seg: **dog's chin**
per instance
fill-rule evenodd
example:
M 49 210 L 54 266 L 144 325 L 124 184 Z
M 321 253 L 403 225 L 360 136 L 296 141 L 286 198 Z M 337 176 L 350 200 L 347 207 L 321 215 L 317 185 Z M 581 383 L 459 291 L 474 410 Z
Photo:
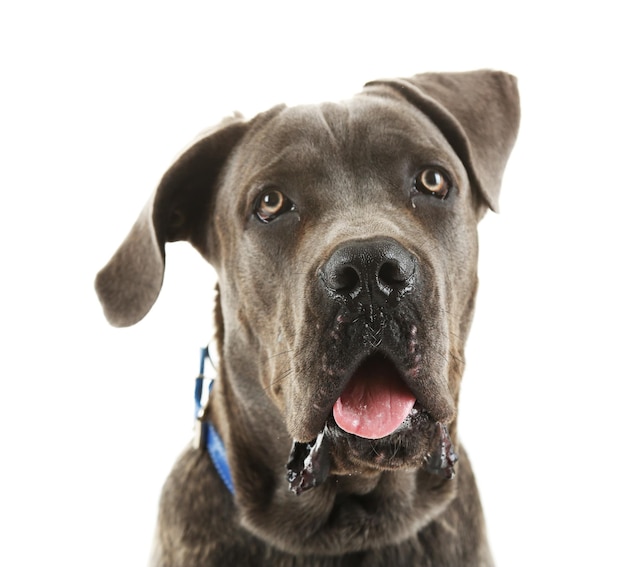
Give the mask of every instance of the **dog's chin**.
M 360 476 L 371 477 L 373 474 L 388 471 L 423 469 L 432 474 L 448 479 L 454 478 L 454 465 L 457 458 L 446 428 L 441 422 L 436 422 L 423 410 L 414 407 L 407 417 L 393 433 L 377 439 L 369 439 L 350 433 L 339 427 L 334 419 L 330 418 L 315 439 L 306 443 L 294 442 L 287 466 L 287 479 L 291 490 L 298 495 L 325 482 L 329 475 L 340 476 L 352 476 L 355 480 Z

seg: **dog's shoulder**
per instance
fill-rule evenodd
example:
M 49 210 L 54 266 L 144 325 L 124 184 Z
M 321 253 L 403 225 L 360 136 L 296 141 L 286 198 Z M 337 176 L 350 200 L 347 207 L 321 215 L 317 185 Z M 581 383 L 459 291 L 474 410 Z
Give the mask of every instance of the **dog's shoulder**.
M 160 500 L 157 545 L 152 564 L 156 567 L 166 567 L 184 565 L 188 567 L 235 564 L 241 560 L 242 550 L 248 549 L 253 554 L 255 545 L 239 526 L 240 522 L 233 496 L 225 486 L 207 452 L 191 446 L 182 453 L 165 482 Z

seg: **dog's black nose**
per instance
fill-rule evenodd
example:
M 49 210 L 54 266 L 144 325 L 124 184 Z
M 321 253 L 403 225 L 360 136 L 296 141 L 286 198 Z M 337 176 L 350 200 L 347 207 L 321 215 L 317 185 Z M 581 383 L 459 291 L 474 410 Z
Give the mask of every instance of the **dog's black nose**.
M 328 260 L 322 267 L 319 274 L 323 285 L 328 294 L 335 299 L 380 305 L 399 300 L 414 288 L 417 271 L 417 262 L 416 257 L 392 238 L 370 240 L 352 241 L 343 244 L 336 248 Z

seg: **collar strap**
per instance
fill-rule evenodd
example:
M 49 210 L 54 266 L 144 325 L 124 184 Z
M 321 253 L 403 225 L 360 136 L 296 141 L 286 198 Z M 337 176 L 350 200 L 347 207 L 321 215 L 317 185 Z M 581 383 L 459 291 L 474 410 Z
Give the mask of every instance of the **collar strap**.
M 212 365 L 208 347 L 201 348 L 200 371 L 195 384 L 195 406 L 196 428 L 196 447 L 201 449 L 206 448 L 213 464 L 223 482 L 230 492 L 234 495 L 234 487 L 224 444 L 213 424 L 209 421 L 204 421 L 203 417 L 208 404 L 209 396 L 213 386 L 214 378 L 205 379 L 208 383 L 204 403 L 202 398 L 205 392 L 205 385 L 204 366 L 207 358 Z

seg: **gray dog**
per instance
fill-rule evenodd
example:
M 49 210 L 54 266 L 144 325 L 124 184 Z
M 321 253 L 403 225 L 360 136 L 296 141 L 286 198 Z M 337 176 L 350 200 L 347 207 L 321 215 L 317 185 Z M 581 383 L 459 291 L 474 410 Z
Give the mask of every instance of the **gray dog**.
M 108 320 L 117 327 L 135 324 L 150 310 L 162 285 L 166 241 L 188 240 L 217 271 L 216 327 L 220 360 L 219 375 L 203 416 L 206 445 L 188 447 L 175 466 L 163 489 L 153 565 L 174 567 L 243 566 L 483 566 L 492 565 L 478 493 L 467 456 L 457 441 L 456 416 L 465 345 L 473 314 L 477 283 L 477 224 L 488 208 L 496 209 L 503 171 L 520 124 L 516 79 L 502 72 L 480 71 L 466 73 L 430 74 L 368 83 L 362 92 L 346 102 L 294 107 L 278 106 L 247 121 L 236 115 L 204 134 L 173 163 L 117 253 L 97 276 L 96 286 Z

